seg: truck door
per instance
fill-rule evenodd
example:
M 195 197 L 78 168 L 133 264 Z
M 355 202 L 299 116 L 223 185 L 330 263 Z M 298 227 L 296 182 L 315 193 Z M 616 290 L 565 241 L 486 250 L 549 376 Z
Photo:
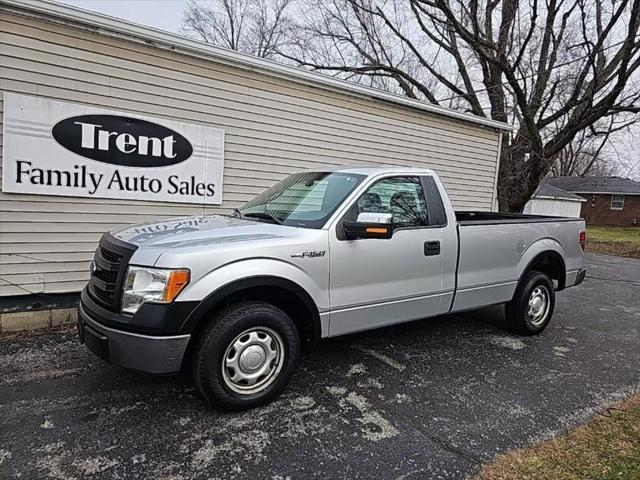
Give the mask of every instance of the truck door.
M 330 336 L 441 314 L 449 310 L 453 289 L 453 275 L 443 276 L 443 258 L 448 258 L 443 233 L 447 227 L 446 216 L 442 202 L 432 177 L 412 176 L 387 176 L 376 181 L 354 202 L 345 215 L 332 226 L 329 233 L 330 273 Z M 392 238 L 369 238 L 347 239 L 344 229 L 344 221 L 355 221 L 364 213 L 391 218 Z M 434 188 L 436 198 L 429 205 L 425 191 L 429 193 Z M 455 271 L 455 259 L 449 261 L 447 267 Z M 455 243 L 449 248 L 455 252 Z

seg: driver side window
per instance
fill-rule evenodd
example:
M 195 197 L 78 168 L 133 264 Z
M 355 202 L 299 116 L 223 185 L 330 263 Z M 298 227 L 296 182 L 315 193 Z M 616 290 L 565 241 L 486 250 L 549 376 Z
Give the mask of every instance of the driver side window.
M 370 187 L 357 201 L 350 216 L 355 220 L 360 213 L 392 213 L 392 225 L 399 228 L 404 227 L 417 227 L 429 225 L 427 207 L 421 183 L 419 177 L 391 177 L 380 180 Z

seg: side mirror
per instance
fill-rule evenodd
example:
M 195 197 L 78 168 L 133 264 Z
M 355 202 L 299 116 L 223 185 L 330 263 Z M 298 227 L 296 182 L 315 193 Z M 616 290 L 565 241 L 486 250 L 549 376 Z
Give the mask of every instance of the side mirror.
M 359 214 L 356 221 L 345 221 L 343 226 L 346 237 L 350 239 L 367 238 L 390 239 L 393 233 L 392 224 L 392 214 L 388 213 L 374 213 L 364 212 Z

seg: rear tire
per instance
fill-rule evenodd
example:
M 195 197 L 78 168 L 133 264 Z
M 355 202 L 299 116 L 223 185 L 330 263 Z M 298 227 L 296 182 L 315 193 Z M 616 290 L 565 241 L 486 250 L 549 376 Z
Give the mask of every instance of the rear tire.
M 272 305 L 258 301 L 249 301 L 233 305 L 218 313 L 201 334 L 194 356 L 193 371 L 195 384 L 210 405 L 224 410 L 240 410 L 252 408 L 269 402 L 282 392 L 291 378 L 297 366 L 300 353 L 300 339 L 294 323 L 286 313 Z
M 505 304 L 505 315 L 509 328 L 520 335 L 529 336 L 541 333 L 548 325 L 552 317 L 555 305 L 555 288 L 551 279 L 542 272 L 532 271 L 527 273 L 523 280 L 518 287 L 512 300 Z

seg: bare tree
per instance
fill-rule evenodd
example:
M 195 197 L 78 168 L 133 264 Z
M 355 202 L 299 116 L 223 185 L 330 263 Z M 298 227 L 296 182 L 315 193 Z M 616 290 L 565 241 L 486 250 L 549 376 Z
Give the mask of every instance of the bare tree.
M 183 32 L 196 37 L 205 42 L 247 53 L 264 58 L 273 58 L 277 56 L 278 49 L 282 48 L 292 24 L 289 12 L 293 0 L 210 0 L 206 2 L 201 0 L 188 0 L 183 11 L 182 24 Z
M 514 124 L 517 130 L 511 135 L 504 135 L 498 182 L 498 201 L 502 211 L 520 211 L 541 180 L 549 171 L 583 173 L 602 169 L 604 155 L 619 155 L 611 141 L 611 134 L 640 118 L 640 0 L 525 0 L 298 0 L 295 13 L 291 12 L 294 0 L 211 0 L 206 3 L 189 0 L 183 17 L 184 30 L 206 41 L 263 57 L 293 62 L 302 67 L 332 73 L 347 79 L 437 104 Z
M 528 0 L 409 0 L 405 2 L 377 0 L 309 0 L 311 6 L 302 13 L 302 26 L 296 35 L 297 41 L 280 50 L 281 55 L 303 67 L 336 74 L 357 80 L 377 79 L 379 86 L 436 104 L 467 110 L 477 115 L 515 124 L 516 130 L 512 136 L 505 135 L 501 154 L 498 187 L 499 204 L 502 211 L 520 211 L 559 156 L 570 146 L 578 134 L 612 118 L 617 119 L 622 115 L 631 116 L 627 121 L 637 121 L 640 110 L 640 86 L 637 81 L 640 64 L 640 0 Z
M 640 152 L 640 128 L 633 128 L 622 132 L 615 142 L 610 142 L 610 156 L 615 157 L 618 168 L 617 173 L 621 176 L 640 182 L 640 156 L 638 152 Z
M 606 176 L 618 173 L 628 176 L 632 170 L 620 156 L 616 143 L 620 142 L 623 137 L 616 134 L 620 132 L 628 133 L 630 127 L 636 123 L 636 118 L 626 119 L 624 115 L 606 117 L 578 133 L 572 142 L 556 155 L 549 173 L 554 176 L 585 176 L 589 175 Z M 613 155 L 618 157 L 616 162 L 610 161 Z
M 595 136 L 590 134 L 588 130 L 584 130 L 577 135 L 575 139 L 558 154 L 555 159 L 549 173 L 553 176 L 588 176 L 586 175 L 605 176 L 613 173 L 613 168 L 607 160 L 602 154 L 603 149 L 607 142 L 607 138 L 600 139 Z

